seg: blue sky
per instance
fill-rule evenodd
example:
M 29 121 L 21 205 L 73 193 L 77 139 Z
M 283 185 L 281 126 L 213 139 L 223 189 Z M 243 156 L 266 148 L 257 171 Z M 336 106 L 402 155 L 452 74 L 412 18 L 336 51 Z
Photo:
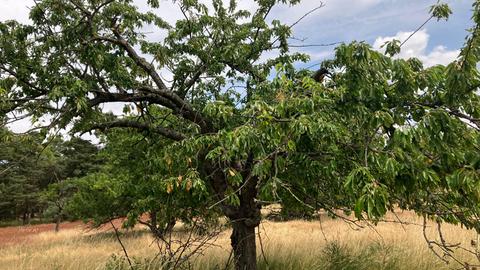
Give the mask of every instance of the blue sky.
M 293 29 L 295 38 L 306 39 L 303 44 L 313 44 L 337 42 L 365 41 L 377 48 L 387 40 L 396 38 L 402 41 L 429 17 L 428 10 L 438 0 L 323 0 L 324 7 L 307 17 Z M 471 26 L 471 5 L 473 1 L 461 0 L 446 0 L 454 12 L 447 22 L 432 20 L 419 32 L 408 41 L 402 49 L 401 57 L 418 57 L 428 66 L 448 63 L 455 59 L 467 33 L 465 30 Z M 292 7 L 285 5 L 274 8 L 269 16 L 268 20 L 278 19 L 289 24 L 294 22 L 308 11 L 323 3 L 317 0 L 303 0 L 299 5 Z M 0 0 L 0 21 L 14 19 L 28 24 L 28 7 L 33 4 L 33 0 Z M 171 23 L 182 16 L 177 6 L 170 0 L 161 0 L 161 9 L 157 12 Z M 322 60 L 332 57 L 334 47 L 312 47 L 301 51 L 311 54 L 312 62 L 303 66 L 309 66 L 313 63 L 318 63 Z M 256 7 L 252 0 L 239 0 L 239 7 L 251 10 Z M 15 131 L 22 131 L 31 126 L 27 121 L 10 126 Z M 133 0 L 143 10 L 149 9 L 145 0 Z M 156 32 L 150 37 L 156 40 L 161 39 L 164 33 Z M 110 109 L 121 111 L 122 106 L 115 106 Z M 291 44 L 301 44 L 300 41 L 292 40 Z
M 307 11 L 324 2 L 325 6 L 306 18 L 294 28 L 294 35 L 298 38 L 306 38 L 305 44 L 327 43 L 340 41 L 347 42 L 354 40 L 363 40 L 373 45 L 379 37 L 394 37 L 400 32 L 409 32 L 414 30 L 428 18 L 428 9 L 438 0 L 326 0 L 322 1 L 314 0 L 303 0 L 299 5 L 292 7 L 285 5 L 274 8 L 268 19 L 279 19 L 285 22 L 294 22 Z M 451 54 L 462 46 L 466 34 L 465 29 L 471 26 L 471 5 L 473 1 L 461 0 L 446 0 L 453 10 L 453 14 L 447 22 L 437 22 L 433 20 L 427 25 L 419 36 L 412 39 L 410 47 L 415 46 L 425 47 L 423 51 L 417 50 L 408 56 L 422 53 L 427 56 L 441 45 L 444 54 L 450 52 Z M 28 23 L 28 7 L 32 5 L 33 0 L 0 0 L 0 20 L 15 19 Z M 161 11 L 159 11 L 168 21 L 172 22 L 181 17 L 180 10 L 169 0 L 161 0 Z M 310 53 L 315 62 L 329 56 L 334 48 L 313 47 L 302 51 Z M 256 5 L 250 0 L 239 0 L 239 7 L 252 10 Z M 133 0 L 143 9 L 147 9 L 146 0 Z M 442 57 L 440 53 L 436 53 L 437 57 Z M 298 44 L 299 42 L 292 41 L 292 43 Z
M 437 1 L 429 0 L 368 0 L 352 1 L 332 0 L 324 2 L 327 6 L 307 19 L 295 29 L 295 35 L 301 38 L 307 37 L 306 44 L 326 43 L 338 41 L 347 42 L 355 40 L 362 40 L 374 45 L 375 41 L 384 43 L 386 37 L 395 37 L 401 40 L 409 35 L 397 35 L 401 32 L 411 32 L 421 25 L 429 16 L 429 7 Z M 421 31 L 405 44 L 404 50 L 411 50 L 411 53 L 403 53 L 402 56 L 416 56 L 431 64 L 445 63 L 451 61 L 458 53 L 458 49 L 462 47 L 466 33 L 465 29 L 469 28 L 472 24 L 470 20 L 472 1 L 458 0 L 449 3 L 454 13 L 447 22 L 432 20 Z M 332 48 L 311 48 L 306 51 L 313 55 L 325 56 Z M 305 1 L 311 8 L 316 1 Z
M 308 37 L 312 41 L 328 42 L 336 40 L 349 41 L 354 39 L 372 42 L 379 36 L 392 35 L 399 31 L 411 31 L 421 24 L 428 16 L 428 9 L 437 0 L 324 0 L 325 7 L 319 10 L 307 18 L 294 29 L 298 36 Z M 432 23 L 427 25 L 433 44 L 440 44 L 455 47 L 461 45 L 465 34 L 462 30 L 470 25 L 471 5 L 473 1 L 461 0 L 446 1 L 452 8 L 454 12 L 448 22 Z M 0 0 L 0 20 L 15 19 L 26 22 L 28 17 L 28 7 L 32 5 L 32 0 Z M 294 7 L 282 6 L 273 10 L 269 18 L 279 18 L 285 21 L 294 21 L 307 10 L 319 5 L 322 1 L 312 0 L 303 0 L 300 4 Z M 240 7 L 253 7 L 251 1 L 240 0 Z M 177 16 L 177 12 L 168 10 L 165 15 L 170 18 Z M 171 1 L 161 0 L 164 6 L 171 7 Z M 134 0 L 141 6 L 145 6 L 144 0 Z

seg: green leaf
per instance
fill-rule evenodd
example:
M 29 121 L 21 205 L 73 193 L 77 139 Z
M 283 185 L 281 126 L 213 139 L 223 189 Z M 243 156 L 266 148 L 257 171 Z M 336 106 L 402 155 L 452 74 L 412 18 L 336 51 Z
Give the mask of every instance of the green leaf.
M 449 16 L 453 13 L 448 5 L 448 4 L 438 2 L 437 4 L 430 7 L 430 13 L 433 15 L 431 16 L 437 19 L 437 21 L 438 21 L 442 19 L 448 20 Z

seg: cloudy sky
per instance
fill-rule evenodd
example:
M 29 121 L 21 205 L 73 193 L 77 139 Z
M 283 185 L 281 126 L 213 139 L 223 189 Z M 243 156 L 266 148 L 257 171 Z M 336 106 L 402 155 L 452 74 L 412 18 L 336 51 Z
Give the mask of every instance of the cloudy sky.
M 403 41 L 429 17 L 429 7 L 437 2 L 437 0 L 323 0 L 325 6 L 306 18 L 294 28 L 294 37 L 303 40 L 303 44 L 322 44 L 335 42 L 366 41 L 377 49 L 386 41 L 395 38 Z M 443 21 L 439 22 L 432 20 L 406 43 L 402 49 L 401 57 L 418 57 L 428 66 L 439 64 L 445 64 L 455 59 L 467 33 L 465 30 L 471 26 L 471 5 L 473 1 L 461 0 L 446 0 L 453 10 L 453 14 L 447 22 Z M 301 4 L 291 7 L 286 5 L 277 7 L 272 11 L 267 19 L 278 19 L 287 23 L 293 23 L 304 14 L 323 3 L 317 0 L 303 0 Z M 33 0 L 0 0 L 0 21 L 15 19 L 24 23 L 29 23 L 28 15 L 29 7 L 33 4 Z M 305 66 L 311 65 L 332 57 L 333 47 L 311 47 L 301 50 L 310 54 L 313 61 Z M 177 18 L 181 18 L 181 13 L 171 0 L 161 0 L 161 7 L 158 12 L 169 22 L 174 22 Z M 239 0 L 240 8 L 253 9 L 256 5 L 250 0 Z M 134 0 L 142 10 L 147 10 L 146 0 Z M 153 33 L 151 38 L 158 39 L 162 37 L 162 33 Z M 24 124 L 12 128 L 19 131 L 28 125 Z M 293 40 L 291 44 L 301 44 L 302 42 Z

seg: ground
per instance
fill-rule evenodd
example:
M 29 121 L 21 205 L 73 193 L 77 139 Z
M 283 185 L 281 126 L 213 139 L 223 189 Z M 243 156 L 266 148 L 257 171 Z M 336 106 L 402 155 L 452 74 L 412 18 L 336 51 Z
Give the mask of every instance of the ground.
M 46 223 L 48 224 L 43 224 L 20 226 L 4 227 L 0 227 L 0 249 L 6 247 L 10 245 L 26 245 L 33 239 L 40 234 L 54 232 L 55 227 L 55 223 Z M 73 222 L 63 222 L 60 226 L 60 230 L 74 230 L 86 232 L 92 232 L 94 233 L 106 231 L 113 230 L 109 224 L 99 227 L 101 228 L 93 229 L 88 225 L 81 221 L 77 221 Z M 118 219 L 114 221 L 114 225 L 119 228 L 121 227 L 122 219 Z
M 397 220 L 395 215 L 388 215 L 386 221 L 373 228 L 368 226 L 363 228 L 354 227 L 340 220 L 323 217 L 321 221 L 299 221 L 279 222 L 265 221 L 260 225 L 261 247 L 259 240 L 258 257 L 260 269 L 326 269 L 330 270 L 343 269 L 383 269 L 387 270 L 428 269 L 448 269 L 458 266 L 453 262 L 449 265 L 445 264 L 431 252 L 423 237 L 422 219 L 411 213 L 397 213 L 400 219 L 408 223 L 403 225 L 390 222 Z M 107 226 L 99 230 L 92 230 L 80 222 L 63 223 L 60 233 L 53 232 L 54 224 L 49 224 L 10 228 L 0 228 L 0 269 L 10 270 L 17 269 L 104 269 L 115 261 L 113 255 L 118 258 L 123 256 L 123 252 L 114 235 Z M 133 231 L 122 233 L 122 240 L 131 258 L 137 261 L 142 260 L 146 262 L 155 257 L 157 247 L 149 233 L 143 228 L 137 228 Z M 230 230 L 226 229 L 219 236 L 212 247 L 204 251 L 202 256 L 192 259 L 194 269 L 223 269 L 230 252 L 229 245 Z M 460 243 L 464 247 L 472 249 L 471 241 L 476 239 L 476 233 L 456 226 L 446 225 L 443 232 L 448 242 Z M 474 257 L 458 249 L 456 255 L 462 262 L 469 261 L 472 265 L 476 262 Z M 435 224 L 430 223 L 425 233 L 433 239 L 438 238 Z
M 27 244 L 30 239 L 36 235 L 41 233 L 54 231 L 55 224 L 51 223 L 52 224 L 43 224 L 27 226 L 22 226 L 8 227 L 0 228 L 0 248 L 4 248 L 9 245 L 16 244 Z M 61 224 L 61 230 L 75 229 L 83 227 L 84 225 L 83 223 L 78 221 L 79 222 L 66 222 Z

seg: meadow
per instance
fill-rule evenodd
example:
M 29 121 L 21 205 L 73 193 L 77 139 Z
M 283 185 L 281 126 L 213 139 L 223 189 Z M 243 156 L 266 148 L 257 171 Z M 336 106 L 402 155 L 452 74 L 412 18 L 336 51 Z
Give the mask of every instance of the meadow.
M 459 264 L 453 261 L 448 265 L 435 256 L 428 246 L 423 235 L 423 219 L 410 213 L 399 213 L 400 220 L 408 224 L 402 224 L 391 222 L 383 222 L 374 227 L 359 228 L 341 220 L 324 218 L 320 221 L 291 221 L 283 222 L 263 221 L 259 228 L 261 241 L 257 241 L 259 269 L 342 269 L 347 270 L 352 269 L 446 269 L 459 268 Z M 100 230 L 94 230 L 78 225 L 64 229 L 57 233 L 50 231 L 38 233 L 13 243 L 0 245 L 0 269 L 10 270 L 25 269 L 69 269 L 73 270 L 94 269 L 129 269 L 122 250 L 113 232 L 106 227 Z M 148 231 L 140 227 L 130 231 L 121 231 L 121 239 L 137 269 L 159 269 L 159 263 L 155 258 L 157 247 Z M 230 229 L 224 229 L 213 244 L 200 255 L 191 260 L 192 269 L 224 269 L 230 253 Z M 477 238 L 475 232 L 451 225 L 443 225 L 443 233 L 446 240 L 471 248 L 471 241 Z M 462 250 L 456 250 L 455 257 L 463 262 L 475 263 L 474 256 Z M 433 240 L 436 236 L 436 224 L 429 223 L 426 232 Z M 393 221 L 396 216 L 388 215 L 387 219 Z

